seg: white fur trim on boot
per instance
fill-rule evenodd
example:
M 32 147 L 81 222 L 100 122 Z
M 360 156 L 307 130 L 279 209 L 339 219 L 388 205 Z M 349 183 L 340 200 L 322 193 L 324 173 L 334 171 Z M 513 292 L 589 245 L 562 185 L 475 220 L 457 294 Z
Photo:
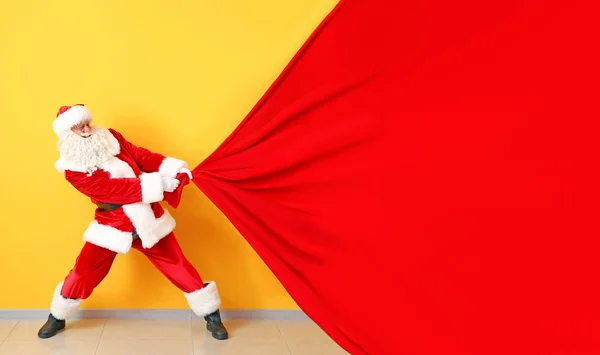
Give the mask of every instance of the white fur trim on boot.
M 50 309 L 51 314 L 57 319 L 62 320 L 66 319 L 75 314 L 82 301 L 81 299 L 69 299 L 62 296 L 61 293 L 64 281 L 61 281 L 55 289 Z
M 142 173 L 140 176 L 140 181 L 142 193 L 142 203 L 150 203 L 157 202 L 163 200 L 163 196 L 162 177 L 157 173 Z
M 169 157 L 164 158 L 159 167 L 158 171 L 160 175 L 175 178 L 178 172 L 183 168 L 188 168 L 188 164 L 184 161 L 176 158 Z
M 190 307 L 195 314 L 200 317 L 203 317 L 218 310 L 221 303 L 218 291 L 215 282 L 211 281 L 208 285 L 201 289 L 188 293 L 184 293 Z

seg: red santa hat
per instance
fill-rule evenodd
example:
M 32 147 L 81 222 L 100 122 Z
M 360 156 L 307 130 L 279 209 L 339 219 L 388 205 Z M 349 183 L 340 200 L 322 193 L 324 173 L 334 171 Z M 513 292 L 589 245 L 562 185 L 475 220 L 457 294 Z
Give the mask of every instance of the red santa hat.
M 70 106 L 62 106 L 59 110 L 53 123 L 53 128 L 58 137 L 62 137 L 64 133 L 69 131 L 72 127 L 82 122 L 92 120 L 92 115 L 89 109 L 85 105 L 81 104 L 78 104 Z

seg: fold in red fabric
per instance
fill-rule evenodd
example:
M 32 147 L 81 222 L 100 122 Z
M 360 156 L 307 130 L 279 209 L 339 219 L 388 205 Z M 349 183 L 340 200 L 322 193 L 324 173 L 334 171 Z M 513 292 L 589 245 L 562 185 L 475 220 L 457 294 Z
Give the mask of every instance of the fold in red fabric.
M 554 3 L 538 1 L 420 1 L 343 0 L 308 40 L 275 83 L 227 140 L 193 171 L 195 184 L 221 209 L 278 278 L 300 307 L 337 343 L 352 354 L 600 354 L 599 227 L 598 129 L 593 121 L 600 117 L 595 104 L 598 60 L 593 29 L 597 13 L 584 2 Z
M 180 185 L 174 191 L 170 192 L 165 192 L 163 200 L 168 203 L 171 207 L 176 208 L 179 206 L 181 199 L 184 187 L 188 185 L 190 181 L 189 176 L 184 173 L 177 173 L 176 178 L 180 181 Z

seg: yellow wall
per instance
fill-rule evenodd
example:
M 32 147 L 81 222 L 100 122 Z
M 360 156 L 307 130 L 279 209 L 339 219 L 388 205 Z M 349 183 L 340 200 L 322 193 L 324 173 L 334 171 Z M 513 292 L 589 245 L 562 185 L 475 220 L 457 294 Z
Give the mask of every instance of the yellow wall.
M 58 155 L 51 123 L 60 104 L 84 103 L 92 109 L 97 124 L 116 128 L 133 142 L 159 152 L 187 160 L 193 167 L 214 150 L 236 126 L 261 96 L 316 26 L 336 4 L 335 0 L 210 0 L 156 1 L 132 0 L 74 1 L 21 0 L 0 2 L 0 148 L 2 198 L 0 204 L 0 309 L 48 307 L 54 287 L 68 273 L 83 243 L 81 234 L 93 216 L 94 207 L 86 197 L 75 191 L 52 166 Z M 296 309 L 296 305 L 269 270 L 229 222 L 195 186 L 187 186 L 181 206 L 171 211 L 179 223 L 176 232 L 183 250 L 205 279 L 217 280 L 225 309 L 251 308 Z M 138 251 L 117 258 L 109 275 L 89 299 L 82 304 L 82 308 L 188 308 L 183 295 L 152 267 Z

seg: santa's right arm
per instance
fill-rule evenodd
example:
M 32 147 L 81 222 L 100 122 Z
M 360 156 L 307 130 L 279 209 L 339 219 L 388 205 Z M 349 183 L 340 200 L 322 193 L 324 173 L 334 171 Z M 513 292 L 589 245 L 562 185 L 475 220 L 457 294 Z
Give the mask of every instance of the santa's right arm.
M 78 191 L 95 200 L 107 203 L 122 204 L 130 204 L 139 202 L 148 203 L 157 202 L 163 200 L 164 189 L 161 175 L 157 173 L 143 173 L 137 178 L 110 178 L 109 174 L 102 171 L 97 171 L 90 175 L 81 172 L 65 171 L 65 177 Z

